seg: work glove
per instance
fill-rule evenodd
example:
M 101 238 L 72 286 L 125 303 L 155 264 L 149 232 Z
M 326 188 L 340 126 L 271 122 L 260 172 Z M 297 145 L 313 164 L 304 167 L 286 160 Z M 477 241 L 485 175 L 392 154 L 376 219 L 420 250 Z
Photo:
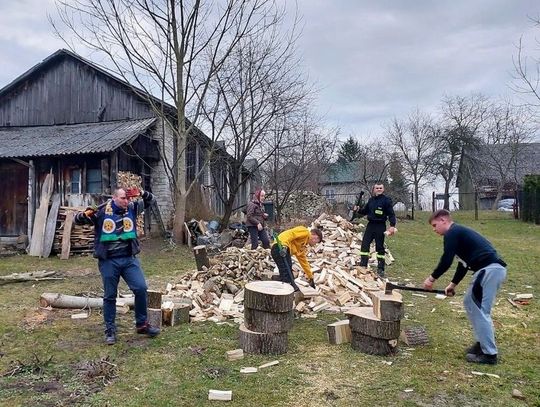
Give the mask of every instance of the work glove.
M 314 281 L 314 280 L 315 279 L 311 278 L 309 279 L 308 280 L 309 286 L 313 288 L 314 290 L 316 287 Z
M 142 193 L 140 189 L 135 187 L 136 188 L 130 188 L 126 189 L 126 196 L 129 198 L 137 197 L 141 195 L 142 195 Z

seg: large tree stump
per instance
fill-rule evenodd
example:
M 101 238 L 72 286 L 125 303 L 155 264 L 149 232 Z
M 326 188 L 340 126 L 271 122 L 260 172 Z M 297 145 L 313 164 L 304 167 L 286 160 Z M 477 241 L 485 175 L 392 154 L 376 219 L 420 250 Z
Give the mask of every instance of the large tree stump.
M 270 312 L 244 307 L 244 313 L 245 325 L 248 329 L 256 332 L 277 333 L 287 332 L 292 328 L 294 317 L 294 310 L 292 309 L 287 312 Z
M 288 312 L 293 309 L 294 299 L 294 291 L 291 285 L 282 282 L 272 281 L 256 281 L 245 284 L 244 291 L 244 307 L 256 310 L 278 313 Z
M 400 321 L 404 316 L 404 308 L 401 294 L 394 291 L 390 294 L 385 294 L 383 290 L 376 292 L 372 292 L 371 295 L 372 296 L 374 313 L 377 318 L 383 321 Z
M 371 337 L 363 334 L 359 332 L 352 331 L 351 347 L 356 350 L 367 354 L 378 355 L 390 355 L 395 353 L 397 349 L 397 339 L 393 339 L 389 340 Z
M 247 329 L 243 323 L 239 328 L 240 332 L 240 346 L 246 353 L 257 354 L 283 354 L 287 352 L 288 346 L 288 332 L 278 333 L 267 333 L 255 332 Z
M 371 307 L 360 307 L 349 310 L 345 313 L 349 318 L 349 324 L 352 331 L 358 332 L 371 337 L 390 340 L 399 338 L 400 334 L 400 321 L 382 321 L 376 317 Z

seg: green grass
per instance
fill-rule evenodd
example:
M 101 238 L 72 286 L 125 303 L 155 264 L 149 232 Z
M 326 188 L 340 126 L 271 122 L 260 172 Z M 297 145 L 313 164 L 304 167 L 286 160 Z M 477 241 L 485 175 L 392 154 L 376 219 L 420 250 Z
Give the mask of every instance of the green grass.
M 155 340 L 135 336 L 132 329 L 133 314 L 119 315 L 119 342 L 113 347 L 102 346 L 102 316 L 96 311 L 86 320 L 70 320 L 71 310 L 39 310 L 38 304 L 39 295 L 44 292 L 75 294 L 86 292 L 100 293 L 101 283 L 95 261 L 87 256 L 66 261 L 19 256 L 0 260 L 0 274 L 48 269 L 61 271 L 66 278 L 60 281 L 9 284 L 0 287 L 0 373 L 6 373 L 18 365 L 23 370 L 10 377 L 0 377 L 0 405 L 19 406 L 83 405 L 88 406 L 209 406 L 221 403 L 207 401 L 208 389 L 233 390 L 233 406 L 540 406 L 540 310 L 539 301 L 540 227 L 510 220 L 508 216 L 482 212 L 480 221 L 474 221 L 472 213 L 458 213 L 455 220 L 477 230 L 490 239 L 508 263 L 508 278 L 500 293 L 493 313 L 501 359 L 497 366 L 479 366 L 465 363 L 462 350 L 472 342 L 471 331 L 461 303 L 470 275 L 458 287 L 458 295 L 453 299 L 438 300 L 431 296 L 424 298 L 405 293 L 406 315 L 403 325 L 424 325 L 430 337 L 430 346 L 410 349 L 402 344 L 400 353 L 394 357 L 369 356 L 353 351 L 349 345 L 329 346 L 326 337 L 326 325 L 344 316 L 320 314 L 317 319 L 297 319 L 290 335 L 290 351 L 283 356 L 247 356 L 241 360 L 228 362 L 224 352 L 238 347 L 237 328 L 234 324 L 195 323 L 167 329 Z M 400 221 L 398 234 L 387 241 L 396 261 L 387 271 L 392 280 L 406 280 L 420 284 L 436 265 L 442 251 L 442 238 L 432 232 L 425 213 L 419 213 L 415 221 Z M 151 288 L 163 288 L 166 283 L 178 281 L 182 273 L 194 267 L 191 254 L 185 248 L 167 249 L 160 242 L 152 241 L 143 244 L 142 264 Z M 96 363 L 106 358 L 110 370 L 94 377 L 83 376 L 80 367 L 89 361 Z M 517 309 L 508 302 L 509 293 L 533 293 L 535 297 L 530 304 Z M 278 358 L 280 364 L 251 375 L 240 375 L 239 368 L 246 366 L 256 366 Z M 519 389 L 527 397 L 524 401 L 512 398 L 512 389 Z M 451 269 L 436 285 L 442 289 L 453 273 Z M 471 370 L 497 374 L 500 378 L 472 375 Z M 128 291 L 123 282 L 120 289 Z

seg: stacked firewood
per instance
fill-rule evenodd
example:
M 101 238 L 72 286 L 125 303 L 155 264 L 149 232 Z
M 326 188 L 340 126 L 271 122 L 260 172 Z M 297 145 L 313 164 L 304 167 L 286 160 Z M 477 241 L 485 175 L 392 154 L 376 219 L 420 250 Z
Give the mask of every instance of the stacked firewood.
M 372 302 L 366 292 L 379 290 L 382 283 L 370 269 L 358 266 L 362 225 L 354 225 L 339 216 L 322 214 L 312 225 L 324 228 L 324 242 L 317 245 L 309 252 L 308 259 L 311 265 L 317 290 L 310 289 L 300 266 L 293 256 L 293 273 L 305 298 L 297 303 L 296 310 L 307 315 L 320 311 L 343 312 L 360 305 L 371 306 Z M 185 275 L 178 284 L 168 284 L 166 295 L 191 299 L 193 306 L 191 316 L 193 321 L 212 320 L 217 322 L 232 318 L 241 323 L 243 315 L 243 288 L 249 281 L 274 279 L 278 276 L 276 267 L 268 250 L 261 248 L 254 250 L 231 247 L 210 259 L 210 267 Z M 387 262 L 394 261 L 389 252 L 387 252 Z
M 71 244 L 70 251 L 73 254 L 90 253 L 93 251 L 94 233 L 94 228 L 90 225 L 77 225 L 73 223 L 71 228 L 70 239 Z M 71 211 L 75 212 L 83 211 L 86 207 L 68 207 L 60 206 L 58 213 L 57 222 L 53 246 L 53 251 L 59 254 L 62 250 L 62 242 L 67 211 Z

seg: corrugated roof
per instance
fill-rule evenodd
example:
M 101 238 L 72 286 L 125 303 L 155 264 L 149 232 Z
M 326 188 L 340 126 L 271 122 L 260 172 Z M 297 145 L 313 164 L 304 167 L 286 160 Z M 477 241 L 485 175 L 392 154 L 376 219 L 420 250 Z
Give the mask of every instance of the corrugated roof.
M 105 152 L 113 151 L 122 145 L 132 140 L 147 129 L 155 122 L 156 118 L 69 125 L 14 127 L 0 127 L 0 158 L 13 158 L 47 156 L 68 155 Z

